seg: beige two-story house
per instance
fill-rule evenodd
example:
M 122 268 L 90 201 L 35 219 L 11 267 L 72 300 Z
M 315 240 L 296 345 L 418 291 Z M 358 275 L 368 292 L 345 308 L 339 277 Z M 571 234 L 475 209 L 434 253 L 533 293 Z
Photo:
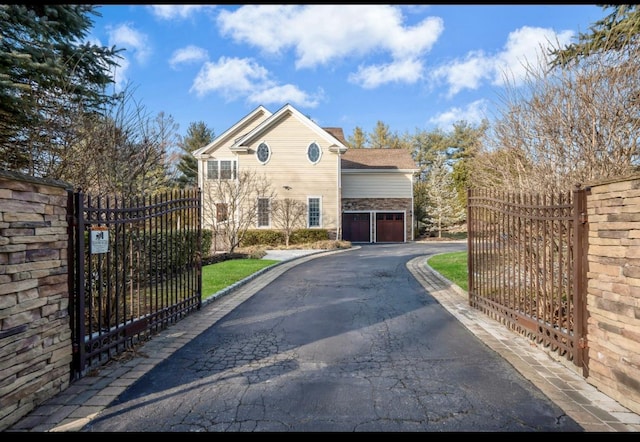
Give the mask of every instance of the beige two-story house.
M 348 240 L 354 242 L 404 242 L 413 240 L 413 178 L 417 168 L 409 152 L 403 149 L 348 149 L 341 128 L 323 128 L 288 104 L 273 113 L 259 106 L 207 145 L 193 152 L 198 162 L 198 186 L 205 192 L 212 180 L 235 180 L 241 170 L 251 170 L 267 177 L 275 198 L 287 198 L 302 201 L 306 206 L 306 228 L 328 230 L 330 238 Z M 266 197 L 262 202 L 259 196 L 256 208 L 259 212 L 253 228 L 273 228 L 273 214 L 269 213 L 270 202 Z M 207 228 L 222 218 L 205 214 L 203 227 Z M 203 205 L 203 210 L 216 210 L 215 206 Z

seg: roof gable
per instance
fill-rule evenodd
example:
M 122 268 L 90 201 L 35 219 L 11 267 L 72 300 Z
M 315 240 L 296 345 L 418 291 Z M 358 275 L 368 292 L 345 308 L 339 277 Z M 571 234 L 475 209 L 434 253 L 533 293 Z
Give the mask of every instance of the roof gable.
M 237 139 L 241 138 L 254 127 L 257 121 L 268 119 L 273 114 L 261 105 L 256 108 L 233 126 L 217 137 L 209 144 L 194 151 L 193 155 L 197 158 L 206 154 L 210 154 L 215 151 L 218 147 L 227 142 L 231 139 L 235 139 L 234 144 Z
M 394 170 L 415 171 L 419 170 L 416 165 L 409 151 L 405 149 L 375 148 L 361 148 L 357 149 L 350 149 L 341 156 L 341 167 L 344 171 L 346 169 L 373 170 Z
M 346 151 L 347 147 L 340 139 L 336 138 L 333 134 L 322 128 L 289 104 L 287 104 L 275 113 L 271 115 L 250 131 L 241 137 L 231 146 L 231 150 L 246 150 L 248 145 L 264 134 L 264 132 L 272 128 L 277 125 L 287 117 L 292 116 L 298 120 L 302 124 L 306 126 L 318 135 L 319 138 L 323 139 L 329 143 L 332 150 L 338 150 L 342 153 Z

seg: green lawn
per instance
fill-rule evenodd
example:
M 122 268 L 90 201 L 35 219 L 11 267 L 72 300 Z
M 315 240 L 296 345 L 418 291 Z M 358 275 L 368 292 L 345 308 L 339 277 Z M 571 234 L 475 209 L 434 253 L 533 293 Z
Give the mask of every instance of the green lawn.
M 468 282 L 467 253 L 466 251 L 462 252 L 455 252 L 436 255 L 428 259 L 427 263 L 436 271 L 446 278 L 467 292 L 468 288 Z
M 232 259 L 202 267 L 202 300 L 206 299 L 221 290 L 239 281 L 264 268 L 280 262 L 276 260 L 258 259 L 245 258 L 247 259 Z

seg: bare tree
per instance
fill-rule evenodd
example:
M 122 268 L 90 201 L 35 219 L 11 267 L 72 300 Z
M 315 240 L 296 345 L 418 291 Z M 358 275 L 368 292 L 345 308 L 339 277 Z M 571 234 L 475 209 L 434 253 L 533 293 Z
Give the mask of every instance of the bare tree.
M 134 100 L 131 90 L 125 90 L 120 96 L 119 100 L 106 111 L 106 116 L 99 115 L 87 116 L 77 121 L 77 137 L 69 141 L 68 146 L 58 157 L 52 176 L 66 181 L 96 196 L 114 194 L 126 197 L 147 195 L 164 192 L 168 189 L 167 152 L 177 141 L 176 132 L 177 126 L 171 117 L 161 113 L 154 118 L 147 114 L 144 106 Z
M 561 68 L 545 69 L 528 66 L 526 81 L 521 88 L 511 83 L 504 96 L 504 107 L 471 166 L 471 186 L 496 187 L 509 191 L 521 190 L 551 193 L 572 188 L 576 184 L 629 174 L 636 170 L 640 159 L 638 145 L 640 138 L 640 45 L 630 44 L 618 51 L 598 52 Z
M 266 177 L 252 170 L 241 170 L 236 176 L 229 179 L 209 179 L 205 180 L 202 191 L 203 195 L 203 219 L 205 227 L 209 227 L 213 230 L 215 238 L 221 238 L 227 251 L 231 253 L 239 246 L 247 230 L 258 225 L 259 215 L 263 215 L 268 208 L 260 205 L 266 201 L 272 201 L 276 195 Z
M 272 201 L 272 210 L 273 218 L 272 222 L 274 226 L 282 231 L 285 237 L 285 244 L 288 248 L 290 242 L 290 238 L 292 234 L 297 228 L 301 228 L 305 226 L 306 215 L 307 211 L 307 206 L 304 202 L 290 198 L 286 198 L 282 199 L 277 199 Z

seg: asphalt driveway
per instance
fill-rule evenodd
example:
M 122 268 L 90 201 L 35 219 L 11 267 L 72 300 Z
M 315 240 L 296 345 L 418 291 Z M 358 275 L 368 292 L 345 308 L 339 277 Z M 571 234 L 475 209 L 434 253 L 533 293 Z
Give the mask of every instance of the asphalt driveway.
M 80 431 L 196 432 L 201 431 L 318 432 L 513 431 L 582 431 L 581 427 L 509 364 L 466 329 L 418 283 L 405 264 L 418 256 L 466 249 L 466 243 L 427 243 L 371 245 L 305 261 L 280 275 L 134 383 Z

